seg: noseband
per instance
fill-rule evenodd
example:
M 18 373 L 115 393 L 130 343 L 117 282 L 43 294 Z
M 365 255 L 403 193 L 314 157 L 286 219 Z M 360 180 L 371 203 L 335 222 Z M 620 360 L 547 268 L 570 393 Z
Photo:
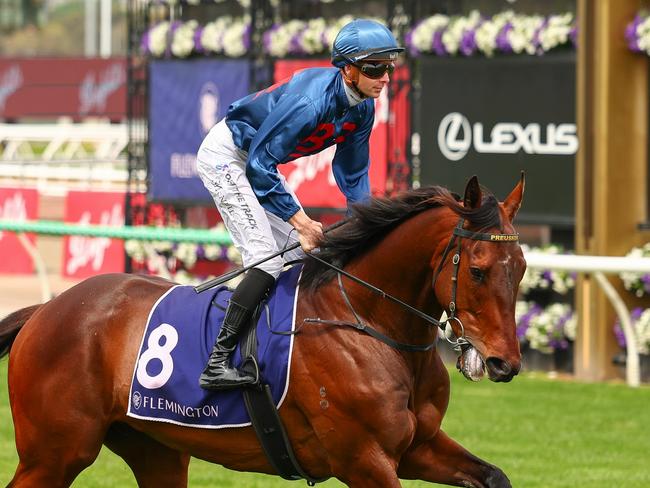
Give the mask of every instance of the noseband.
M 363 322 L 353 307 L 343 285 L 341 277 L 342 275 L 363 286 L 384 298 L 396 303 L 427 322 L 440 328 L 444 333 L 446 339 L 456 350 L 460 350 L 463 346 L 469 344 L 466 338 L 463 323 L 456 315 L 456 301 L 459 271 L 462 246 L 462 238 L 499 243 L 518 241 L 519 234 L 497 234 L 474 232 L 464 229 L 464 219 L 461 218 L 455 227 L 432 279 L 432 288 L 435 294 L 435 284 L 451 251 L 456 243 L 456 251 L 452 258 L 453 270 L 451 280 L 452 291 L 446 320 L 438 320 L 361 279 L 326 261 L 314 254 L 307 255 L 337 272 L 339 288 L 346 304 L 355 318 L 356 323 L 326 320 L 318 318 L 306 318 L 304 322 L 337 325 L 347 325 L 363 331 L 396 349 L 419 352 L 430 350 L 435 345 L 435 341 L 426 345 L 415 345 L 399 343 L 381 333 Z M 460 328 L 460 335 L 454 340 L 450 339 L 446 329 L 455 321 Z

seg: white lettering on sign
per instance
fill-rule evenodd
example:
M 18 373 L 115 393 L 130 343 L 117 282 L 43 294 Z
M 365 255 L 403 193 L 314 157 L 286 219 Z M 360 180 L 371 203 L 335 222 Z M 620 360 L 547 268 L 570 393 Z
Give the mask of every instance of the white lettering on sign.
M 0 218 L 6 220 L 19 221 L 23 221 L 27 220 L 27 212 L 25 199 L 21 193 L 15 193 L 6 199 L 4 202 L 0 203 Z M 3 237 L 4 233 L 0 231 L 0 241 Z
M 84 115 L 94 110 L 99 111 L 105 110 L 108 97 L 119 89 L 126 81 L 126 75 L 124 67 L 121 63 L 115 63 L 107 68 L 96 78 L 95 72 L 88 72 L 81 83 L 79 91 L 79 98 L 80 104 L 79 113 Z
M 137 411 L 140 408 L 151 410 L 160 410 L 170 412 L 183 417 L 190 418 L 199 418 L 208 417 L 217 418 L 219 415 L 219 409 L 218 405 L 204 405 L 200 407 L 194 407 L 181 404 L 163 397 L 157 397 L 139 394 L 139 392 L 134 392 L 132 403 Z
M 101 237 L 71 236 L 68 241 L 68 248 L 69 258 L 66 265 L 66 270 L 68 274 L 73 274 L 82 267 L 91 264 L 93 271 L 99 271 L 103 265 L 106 249 L 111 245 L 111 238 Z M 122 205 L 115 203 L 110 211 L 103 211 L 100 216 L 100 221 L 99 225 L 108 226 L 119 226 L 124 224 L 124 218 L 121 206 Z M 82 214 L 78 222 L 81 225 L 89 224 L 91 220 L 91 213 L 87 211 Z
M 23 77 L 21 69 L 18 65 L 11 65 L 4 73 L 0 75 L 0 110 L 4 110 L 7 99 L 21 87 L 23 82 Z
M 449 160 L 458 161 L 466 155 L 473 143 L 474 150 L 479 153 L 502 154 L 514 154 L 522 150 L 528 154 L 565 155 L 575 154 L 578 149 L 578 141 L 575 124 L 568 123 L 558 124 L 548 124 L 545 129 L 544 138 L 542 126 L 536 123 L 531 123 L 525 126 L 515 122 L 504 122 L 495 124 L 491 131 L 488 139 L 484 138 L 484 124 L 477 122 L 471 126 L 469 120 L 464 115 L 457 112 L 446 114 L 438 128 L 438 144 L 441 152 Z
M 186 153 L 172 153 L 170 157 L 170 176 L 177 178 L 193 178 L 198 176 L 196 161 L 196 154 Z

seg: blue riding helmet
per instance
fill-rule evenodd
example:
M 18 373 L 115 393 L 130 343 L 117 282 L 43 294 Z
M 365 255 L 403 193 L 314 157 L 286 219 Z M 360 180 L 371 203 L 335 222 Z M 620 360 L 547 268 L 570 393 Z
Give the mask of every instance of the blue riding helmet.
M 381 59 L 396 59 L 399 53 L 403 52 L 404 48 L 398 46 L 396 39 L 387 27 L 376 21 L 364 19 L 356 19 L 343 27 L 337 35 L 333 45 L 331 61 L 335 67 L 342 68 L 346 65 L 356 63 L 362 60 Z

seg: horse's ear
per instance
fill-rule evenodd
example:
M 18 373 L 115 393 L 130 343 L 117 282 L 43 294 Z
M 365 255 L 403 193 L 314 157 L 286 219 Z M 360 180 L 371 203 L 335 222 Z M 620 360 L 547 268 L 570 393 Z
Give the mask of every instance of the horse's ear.
M 503 206 L 506 214 L 511 223 L 513 221 L 520 207 L 523 198 L 525 183 L 525 176 L 522 170 L 520 180 L 516 186 L 504 201 Z
M 478 177 L 475 175 L 471 177 L 466 186 L 463 200 L 465 208 L 478 208 L 481 204 L 482 198 L 482 194 L 480 186 L 478 181 Z

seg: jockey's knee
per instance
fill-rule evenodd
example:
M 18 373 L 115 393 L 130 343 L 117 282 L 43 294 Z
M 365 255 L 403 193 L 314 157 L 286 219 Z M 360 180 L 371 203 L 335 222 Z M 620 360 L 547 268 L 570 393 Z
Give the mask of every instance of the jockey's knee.
M 256 267 L 270 274 L 273 278 L 277 279 L 281 272 L 283 268 L 284 264 L 284 259 L 280 257 L 275 257 L 277 258 L 270 259 L 261 264 Z

